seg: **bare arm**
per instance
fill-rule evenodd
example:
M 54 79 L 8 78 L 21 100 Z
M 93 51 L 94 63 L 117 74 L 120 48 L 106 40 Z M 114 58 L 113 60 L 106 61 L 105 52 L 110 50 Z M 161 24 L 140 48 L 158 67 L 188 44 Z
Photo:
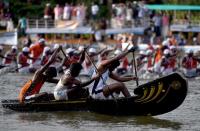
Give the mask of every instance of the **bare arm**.
M 113 73 L 112 74 L 111 72 L 110 77 L 115 80 L 120 82 L 124 82 L 134 80 L 138 79 L 137 78 L 133 76 L 131 77 L 118 77 L 120 76 Z
M 94 79 L 90 79 L 92 80 L 89 80 L 78 85 L 80 87 L 84 87 L 90 84 L 94 81 Z
M 46 81 L 50 83 L 55 83 L 56 84 L 60 81 L 57 79 L 47 79 Z
M 84 50 L 81 54 L 81 56 L 79 60 L 79 64 L 80 62 L 82 64 L 85 59 L 85 52 Z
M 106 48 L 105 48 L 102 49 L 98 52 L 94 55 L 97 55 L 101 54 L 105 49 L 106 51 Z
M 53 62 L 55 59 L 58 52 L 60 51 L 61 47 L 60 47 L 57 49 L 56 50 L 50 58 L 47 63 L 38 70 L 39 73 L 43 73 Z
M 118 55 L 115 57 L 108 60 L 105 60 L 102 64 L 102 66 L 105 66 L 111 64 L 113 61 L 118 60 L 119 60 L 124 57 L 130 52 L 128 51 L 123 52 L 122 54 Z
M 84 87 L 90 84 L 95 80 L 101 76 L 98 74 L 94 76 L 89 80 L 85 82 L 81 83 L 76 86 L 80 87 Z

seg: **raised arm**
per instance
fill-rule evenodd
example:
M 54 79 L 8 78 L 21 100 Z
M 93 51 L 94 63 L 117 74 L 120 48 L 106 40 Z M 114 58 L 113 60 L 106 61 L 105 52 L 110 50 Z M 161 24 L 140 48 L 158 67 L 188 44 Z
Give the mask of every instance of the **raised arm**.
M 77 84 L 77 86 L 81 88 L 86 86 L 90 84 L 95 80 L 101 76 L 98 74 L 94 76 L 89 80 L 88 81 Z
M 106 60 L 105 59 L 102 63 L 102 66 L 105 66 L 110 64 L 114 61 L 119 60 L 125 56 L 130 52 L 128 51 L 126 51 L 110 59 Z
M 106 48 L 105 48 L 102 49 L 98 52 L 94 55 L 97 55 L 101 54 L 105 49 L 106 51 Z
M 56 50 L 52 55 L 46 64 L 40 68 L 37 72 L 43 73 L 54 61 L 58 52 L 61 50 L 61 45 L 60 47 L 56 49 Z
M 134 80 L 138 79 L 134 76 L 128 77 L 118 77 L 120 76 L 113 73 L 111 73 L 110 75 L 110 79 L 111 78 L 120 82 L 124 82 Z
M 102 66 L 108 65 L 112 63 L 114 61 L 119 60 L 127 55 L 128 53 L 133 52 L 138 48 L 136 47 L 132 47 L 131 49 L 127 50 L 120 54 L 115 57 L 112 58 L 108 60 L 105 60 L 102 64 Z

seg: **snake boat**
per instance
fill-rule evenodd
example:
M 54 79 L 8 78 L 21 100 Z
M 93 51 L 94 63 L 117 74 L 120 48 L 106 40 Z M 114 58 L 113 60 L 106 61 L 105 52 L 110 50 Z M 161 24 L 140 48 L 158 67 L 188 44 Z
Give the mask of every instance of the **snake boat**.
M 36 112 L 43 111 L 88 111 L 105 114 L 112 115 L 133 115 L 142 116 L 151 115 L 151 116 L 164 114 L 169 112 L 175 109 L 180 106 L 183 102 L 187 94 L 187 90 L 188 86 L 187 82 L 179 73 L 174 73 L 167 76 L 162 77 L 142 85 L 141 85 L 134 90 L 134 96 L 127 98 L 121 97 L 107 100 L 95 99 L 88 97 L 79 99 L 71 100 L 59 101 L 51 99 L 44 101 L 36 102 L 38 101 L 26 101 L 21 105 L 18 100 L 3 100 L 1 101 L 3 108 L 7 108 L 16 111 L 32 111 Z

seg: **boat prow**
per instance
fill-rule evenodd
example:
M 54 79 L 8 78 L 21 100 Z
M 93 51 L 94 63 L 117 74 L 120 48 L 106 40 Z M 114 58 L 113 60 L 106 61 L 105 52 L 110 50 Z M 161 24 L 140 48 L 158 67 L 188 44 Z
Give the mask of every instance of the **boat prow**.
M 136 95 L 129 98 L 120 98 L 105 100 L 94 99 L 90 97 L 88 98 L 75 100 L 59 101 L 54 100 L 39 102 L 25 102 L 24 104 L 20 104 L 17 100 L 2 100 L 2 107 L 18 111 L 78 111 L 89 111 L 106 114 L 115 115 L 138 115 L 142 116 L 149 115 L 158 115 L 166 113 L 171 111 L 175 109 L 181 105 L 185 98 L 187 94 L 187 90 L 188 86 L 187 82 L 181 75 L 177 73 L 173 73 L 173 74 L 160 78 L 142 85 L 141 85 L 133 91 Z
M 171 111 L 175 109 L 181 105 L 185 98 L 187 94 L 187 90 L 188 86 L 187 82 L 181 75 L 177 73 L 173 73 L 173 74 L 163 77 L 142 85 L 141 85 L 133 91 L 138 96 L 127 98 L 122 98 L 114 100 L 90 100 L 89 103 L 90 111 L 92 111 L 106 114 L 127 115 L 158 115 L 166 113 Z

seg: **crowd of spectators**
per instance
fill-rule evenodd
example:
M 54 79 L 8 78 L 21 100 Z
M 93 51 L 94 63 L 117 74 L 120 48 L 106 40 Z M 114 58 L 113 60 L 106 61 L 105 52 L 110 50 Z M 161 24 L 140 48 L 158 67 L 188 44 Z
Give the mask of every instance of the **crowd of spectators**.
M 86 11 L 86 6 L 83 4 L 79 4 L 75 6 L 72 4 L 68 4 L 67 2 L 64 6 L 57 4 L 56 5 L 54 8 L 52 8 L 50 3 L 47 3 L 45 8 L 44 11 L 44 19 L 54 19 L 55 21 L 64 20 L 76 20 L 78 21 L 80 25 L 82 25 L 85 19 Z
M 51 20 L 53 23 L 51 27 L 57 25 L 53 22 L 66 21 L 76 21 L 80 27 L 81 26 L 89 25 L 93 27 L 92 23 L 99 24 L 98 27 L 104 27 L 99 29 L 112 28 L 118 28 L 142 27 L 147 28 L 151 31 L 148 36 L 153 42 L 153 39 L 160 37 L 166 38 L 169 34 L 169 28 L 171 24 L 173 19 L 173 15 L 165 11 L 160 11 L 150 10 L 144 5 L 146 4 L 144 0 L 140 1 L 128 1 L 124 3 L 115 3 L 114 1 L 110 8 L 108 9 L 111 17 L 105 19 L 105 17 L 99 17 L 103 9 L 101 3 L 95 2 L 91 3 L 91 5 L 87 6 L 83 3 L 76 3 L 78 4 L 70 3 L 66 3 L 53 5 L 50 3 L 46 3 L 44 10 L 43 20 Z M 0 28 L 2 25 L 7 27 L 7 31 L 13 31 L 14 27 L 12 19 L 12 14 L 10 11 L 10 6 L 9 2 L 5 2 L 0 1 Z M 25 31 L 27 27 L 27 20 L 24 15 L 18 18 L 18 23 L 17 27 L 23 36 L 25 35 Z M 180 45 L 184 45 L 186 43 L 184 37 L 178 35 Z M 185 21 L 190 20 L 186 14 Z M 196 40 L 195 36 L 193 41 L 197 44 Z M 33 22 L 36 23 L 38 22 Z
M 14 27 L 12 19 L 12 14 L 10 10 L 10 7 L 9 2 L 6 2 L 0 1 L 0 27 L 6 27 L 6 30 L 9 31 L 13 31 L 14 29 Z
M 122 28 L 126 26 L 133 27 L 139 26 L 146 27 L 151 27 L 152 31 L 156 33 L 156 36 L 161 36 L 162 34 L 165 38 L 166 37 L 168 32 L 171 19 L 171 16 L 165 12 L 156 12 L 152 10 L 150 10 L 145 7 L 145 2 L 143 1 L 139 1 L 141 2 L 132 2 L 113 4 L 112 7 L 112 15 L 111 24 L 114 28 L 119 27 L 117 28 L 121 27 Z

